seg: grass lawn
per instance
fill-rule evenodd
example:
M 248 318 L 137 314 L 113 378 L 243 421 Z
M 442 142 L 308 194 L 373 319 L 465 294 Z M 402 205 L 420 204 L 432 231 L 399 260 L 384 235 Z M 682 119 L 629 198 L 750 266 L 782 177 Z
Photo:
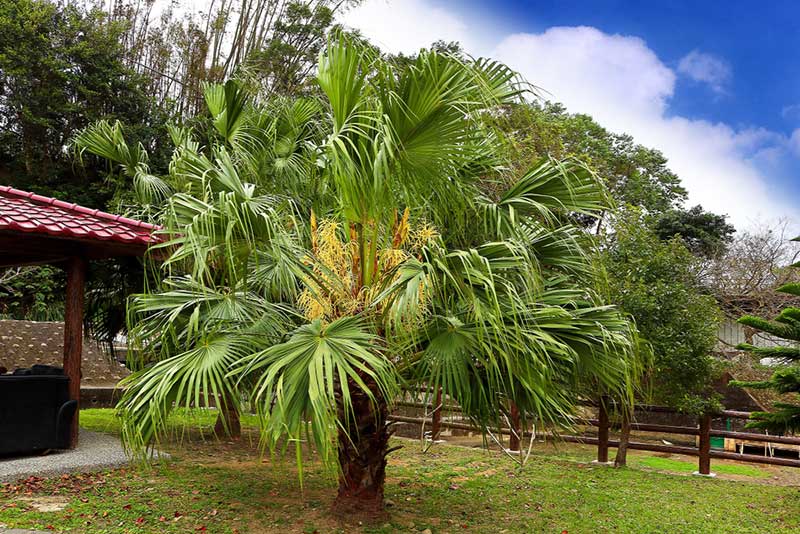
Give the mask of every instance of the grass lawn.
M 696 459 L 685 460 L 652 456 L 641 456 L 632 458 L 631 467 L 642 467 L 671 472 L 682 473 L 694 473 L 698 468 Z M 713 473 L 736 475 L 759 478 L 766 478 L 770 476 L 768 472 L 762 468 L 747 464 L 741 463 L 737 464 L 729 463 L 726 464 L 716 463 L 713 468 Z
M 444 532 L 518 533 L 525 532 L 585 533 L 604 532 L 800 532 L 800 494 L 796 487 L 774 481 L 775 468 L 714 462 L 715 472 L 727 471 L 738 480 L 709 479 L 654 471 L 694 471 L 694 462 L 635 453 L 631 455 L 631 468 L 617 470 L 583 463 L 593 455 L 590 447 L 539 448 L 523 470 L 498 453 L 457 446 L 439 446 L 423 454 L 417 441 L 395 440 L 404 447 L 390 456 L 386 494 L 390 506 L 385 520 L 364 526 L 356 518 L 333 518 L 328 510 L 335 491 L 335 478 L 321 468 L 309 453 L 301 491 L 291 452 L 285 461 L 259 457 L 252 418 L 243 421 L 248 428 L 240 443 L 221 442 L 209 435 L 215 416 L 182 413 L 174 420 L 174 437 L 164 445 L 174 460 L 151 469 L 136 467 L 92 475 L 66 476 L 48 480 L 34 479 L 0 487 L 0 526 L 92 534 L 205 532 L 220 533 L 343 533 Z M 83 410 L 81 424 L 92 430 L 118 432 L 118 426 L 110 410 Z

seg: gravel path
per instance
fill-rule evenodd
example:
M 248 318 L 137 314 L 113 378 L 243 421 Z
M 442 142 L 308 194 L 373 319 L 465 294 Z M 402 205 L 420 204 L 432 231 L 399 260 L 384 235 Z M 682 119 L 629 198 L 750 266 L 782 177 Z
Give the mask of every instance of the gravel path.
M 51 454 L 22 457 L 0 457 L 0 482 L 7 482 L 25 478 L 32 475 L 44 477 L 73 472 L 81 472 L 102 470 L 126 465 L 129 461 L 118 438 L 110 435 L 87 431 L 82 429 L 80 433 L 78 447 L 73 450 L 51 452 Z M 3 527 L 0 527 L 0 534 L 4 534 Z

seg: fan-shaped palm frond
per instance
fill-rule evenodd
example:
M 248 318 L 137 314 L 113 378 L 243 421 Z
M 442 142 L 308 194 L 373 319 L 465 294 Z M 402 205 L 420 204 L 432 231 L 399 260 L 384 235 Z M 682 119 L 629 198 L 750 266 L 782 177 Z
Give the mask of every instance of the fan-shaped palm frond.
M 164 429 L 169 415 L 175 407 L 192 407 L 224 406 L 228 403 L 235 403 L 232 407 L 238 409 L 239 394 L 235 382 L 225 377 L 234 364 L 252 351 L 251 338 L 221 334 L 214 336 L 207 336 L 187 350 L 179 352 L 131 374 L 119 385 L 125 388 L 125 392 L 117 407 L 123 421 L 122 436 L 128 450 L 135 455 L 144 455 Z
M 583 163 L 574 159 L 559 161 L 552 159 L 546 159 L 532 168 L 510 188 L 502 196 L 496 204 L 496 209 L 510 219 L 533 216 L 553 222 L 555 214 L 576 213 L 593 216 L 597 216 L 610 205 L 610 198 L 592 170 Z
M 334 439 L 340 427 L 347 426 L 353 415 L 351 387 L 358 388 L 371 396 L 378 395 L 391 400 L 398 392 L 398 379 L 393 365 L 384 355 L 380 340 L 363 320 L 353 317 L 347 317 L 325 324 L 318 320 L 300 327 L 291 334 L 288 340 L 241 359 L 231 374 L 235 376 L 257 375 L 253 397 L 263 421 L 262 436 L 266 445 L 274 447 L 284 438 L 294 441 L 299 448 L 300 441 L 306 433 L 329 463 L 333 461 Z

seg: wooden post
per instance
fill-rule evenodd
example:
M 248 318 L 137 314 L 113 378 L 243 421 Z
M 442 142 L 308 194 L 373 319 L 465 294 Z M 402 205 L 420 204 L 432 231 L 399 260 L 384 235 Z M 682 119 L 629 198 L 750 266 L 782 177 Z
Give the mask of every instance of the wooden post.
M 627 453 L 630 440 L 631 424 L 631 413 L 625 408 L 623 408 L 621 414 L 621 431 L 619 437 L 617 448 L 617 451 L 614 462 L 614 467 L 622 467 L 627 465 Z
M 431 441 L 438 441 L 441 430 L 441 417 L 442 391 L 440 386 L 437 390 L 434 402 L 434 409 L 432 413 L 432 422 Z
M 699 466 L 698 473 L 701 475 L 711 475 L 710 464 L 710 437 L 711 419 L 710 415 L 705 414 L 699 417 Z
M 509 439 L 509 451 L 520 451 L 520 439 L 522 431 L 520 420 L 519 410 L 516 404 L 512 401 L 510 404 L 510 415 L 511 433 Z
M 81 257 L 73 257 L 68 260 L 66 268 L 67 274 L 66 295 L 64 319 L 64 371 L 69 380 L 69 395 L 71 400 L 76 400 L 80 405 L 80 389 L 83 331 L 82 333 L 85 282 L 87 267 L 87 261 Z M 76 448 L 78 440 L 79 408 L 75 413 L 71 427 L 69 448 Z
M 607 397 L 601 397 L 600 399 L 598 411 L 598 440 L 597 463 L 608 463 L 609 437 L 609 419 L 606 405 L 607 401 Z

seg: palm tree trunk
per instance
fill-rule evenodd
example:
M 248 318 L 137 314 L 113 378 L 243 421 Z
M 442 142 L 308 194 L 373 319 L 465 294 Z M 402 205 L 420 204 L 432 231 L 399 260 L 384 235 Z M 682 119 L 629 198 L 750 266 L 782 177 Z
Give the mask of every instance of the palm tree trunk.
M 442 392 L 441 387 L 438 387 L 436 393 L 432 415 L 431 440 L 432 442 L 436 442 L 439 438 L 441 432 L 442 396 Z
M 388 405 L 373 381 L 364 375 L 365 382 L 372 391 L 376 401 L 371 400 L 367 394 L 354 383 L 350 382 L 350 388 L 353 412 L 351 416 L 340 415 L 342 421 L 348 421 L 347 430 L 339 429 L 338 444 L 338 458 L 341 471 L 339 478 L 338 494 L 333 506 L 335 512 L 342 513 L 377 514 L 383 510 L 386 457 L 389 452 L 388 444 L 390 435 L 387 425 Z
M 226 398 L 225 402 L 220 403 L 218 416 L 215 424 L 214 431 L 217 437 L 226 436 L 235 440 L 241 438 L 241 428 L 239 412 L 232 400 Z

